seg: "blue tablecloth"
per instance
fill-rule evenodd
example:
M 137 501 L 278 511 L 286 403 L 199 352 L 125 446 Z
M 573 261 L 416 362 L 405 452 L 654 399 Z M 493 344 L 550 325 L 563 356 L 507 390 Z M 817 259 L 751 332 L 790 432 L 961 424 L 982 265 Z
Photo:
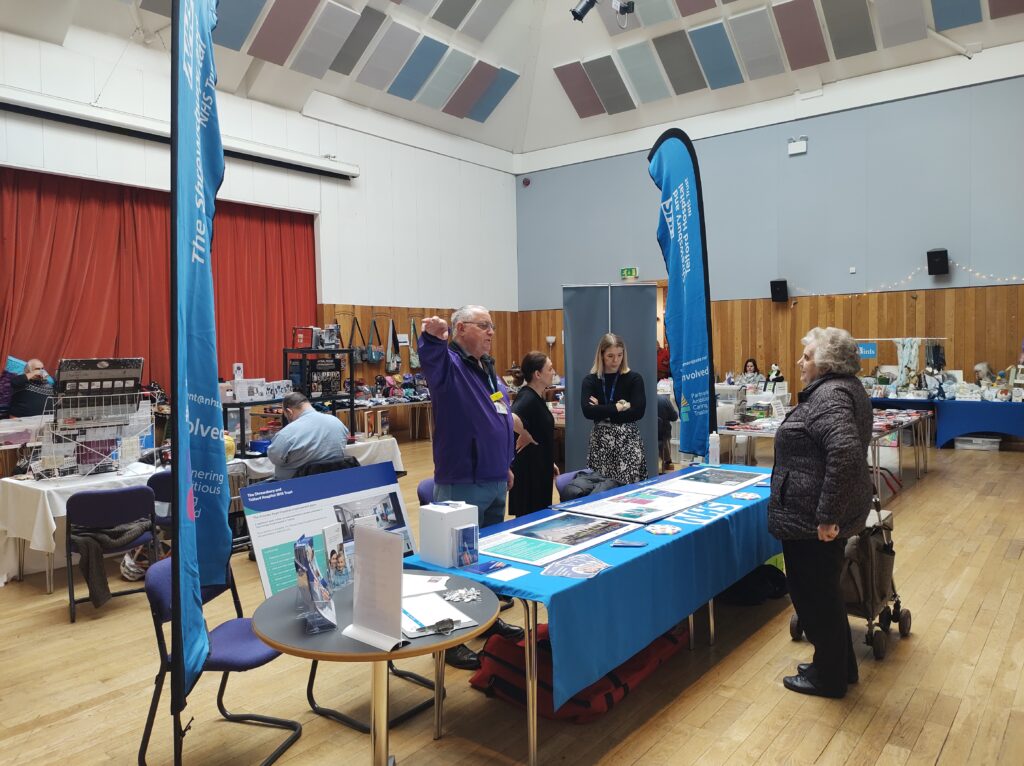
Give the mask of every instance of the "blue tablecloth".
M 881 409 L 920 410 L 934 410 L 936 404 L 935 400 L 921 399 L 908 399 L 880 398 L 872 397 L 871 401 L 874 408 Z
M 679 525 L 683 531 L 674 535 L 654 535 L 640 528 L 619 538 L 645 541 L 647 548 L 616 548 L 606 543 L 587 549 L 588 553 L 612 566 L 593 578 L 582 580 L 539 575 L 542 568 L 512 561 L 510 565 L 531 573 L 505 583 L 459 570 L 445 570 L 475 579 L 501 594 L 540 602 L 547 606 L 554 672 L 553 696 L 556 709 L 576 693 L 628 659 L 730 585 L 782 550 L 780 543 L 767 533 L 767 488 L 750 487 L 743 490 L 758 493 L 760 500 L 719 499 L 740 507 L 706 526 Z M 638 484 L 578 500 L 485 529 L 484 536 L 544 518 L 562 510 L 578 510 L 586 502 L 675 478 L 693 469 L 685 469 Z M 414 555 L 403 562 L 408 566 L 437 570 Z M 727 466 L 731 469 L 759 473 L 766 471 L 742 466 Z
M 941 448 L 949 444 L 956 437 L 971 433 L 980 433 L 987 432 L 1024 437 L 1024 403 L 948 400 L 936 401 L 936 446 Z

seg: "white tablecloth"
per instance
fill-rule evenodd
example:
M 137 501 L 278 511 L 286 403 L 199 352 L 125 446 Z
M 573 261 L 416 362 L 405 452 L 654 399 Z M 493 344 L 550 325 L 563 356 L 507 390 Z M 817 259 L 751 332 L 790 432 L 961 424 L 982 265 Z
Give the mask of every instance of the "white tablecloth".
M 352 444 L 346 445 L 345 450 L 346 455 L 354 457 L 359 461 L 360 465 L 368 465 L 392 461 L 396 472 L 404 472 L 404 466 L 397 442 L 394 437 L 387 436 L 374 438 Z M 254 481 L 269 478 L 274 474 L 274 467 L 268 457 L 256 458 L 237 459 L 230 462 L 244 464 L 250 480 Z
M 33 480 L 23 481 L 7 478 L 0 480 L 0 584 L 17 574 L 17 549 L 14 537 L 26 540 L 30 549 L 49 554 L 59 552 L 55 538 L 57 519 L 65 516 L 67 500 L 78 491 L 144 485 L 154 470 L 152 466 L 134 463 L 122 473 L 106 473 L 85 477 L 67 477 L 37 481 Z M 26 571 L 38 571 L 38 565 L 29 566 L 26 560 Z M 58 547 L 63 553 L 63 540 Z

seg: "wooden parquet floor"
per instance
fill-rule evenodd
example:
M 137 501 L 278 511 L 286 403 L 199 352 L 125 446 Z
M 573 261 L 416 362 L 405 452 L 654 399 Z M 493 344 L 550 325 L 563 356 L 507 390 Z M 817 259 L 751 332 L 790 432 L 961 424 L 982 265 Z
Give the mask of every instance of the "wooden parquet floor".
M 888 504 L 895 514 L 896 576 L 905 606 L 913 612 L 913 634 L 905 640 L 893 635 L 885 661 L 874 661 L 868 646 L 857 642 L 861 681 L 843 701 L 809 698 L 785 691 L 780 680 L 811 655 L 810 645 L 788 638 L 788 600 L 751 608 L 718 606 L 718 643 L 707 646 L 705 615 L 698 615 L 698 649 L 680 654 L 602 720 L 586 726 L 541 721 L 539 758 L 543 764 L 950 764 L 1024 764 L 1024 558 L 1024 454 L 932 451 L 931 473 Z M 99 611 L 83 606 L 76 625 L 68 625 L 63 571 L 57 571 L 57 592 L 47 597 L 41 574 L 0 588 L 0 764 L 134 763 L 157 666 L 152 626 L 144 595 L 117 599 Z M 468 673 L 449 669 L 446 738 L 432 741 L 432 715 L 427 712 L 391 731 L 391 751 L 407 766 L 523 763 L 526 755 L 524 713 L 469 688 Z M 301 739 L 280 762 L 286 764 L 367 763 L 369 738 L 313 714 L 304 700 L 308 663 L 283 656 L 270 665 L 231 679 L 227 707 L 297 719 L 305 726 Z M 218 677 L 208 673 L 192 692 L 187 714 L 195 719 L 185 742 L 186 764 L 257 764 L 281 739 L 279 731 L 222 722 L 214 708 Z M 368 718 L 369 666 L 321 664 L 317 693 L 322 703 Z M 409 475 L 400 481 L 415 524 L 415 485 L 432 470 L 428 442 L 401 445 Z M 248 614 L 263 600 L 256 568 L 243 554 L 232 560 Z M 151 765 L 171 762 L 170 718 L 163 706 L 150 751 Z M 392 712 L 418 700 L 425 690 L 392 680 Z M 211 626 L 232 615 L 228 598 L 206 608 Z M 429 657 L 405 665 L 429 675 Z M 853 619 L 855 643 L 863 638 L 864 622 Z M 509 610 L 502 616 L 521 623 L 520 611 Z

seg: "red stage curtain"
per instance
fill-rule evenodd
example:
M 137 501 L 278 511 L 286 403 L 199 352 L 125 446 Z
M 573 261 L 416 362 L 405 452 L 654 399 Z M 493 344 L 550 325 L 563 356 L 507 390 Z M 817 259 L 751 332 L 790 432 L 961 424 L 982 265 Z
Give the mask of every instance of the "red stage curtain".
M 169 197 L 166 193 L 0 167 L 0 361 L 10 354 L 23 359 L 39 357 L 53 373 L 60 358 L 111 356 L 144 356 L 147 377 L 170 389 L 169 314 Z M 281 348 L 290 343 L 292 326 L 314 324 L 316 304 L 314 232 L 312 216 L 218 201 L 212 254 L 217 322 L 219 375 L 230 379 L 232 362 L 244 362 L 247 377 L 281 378 Z

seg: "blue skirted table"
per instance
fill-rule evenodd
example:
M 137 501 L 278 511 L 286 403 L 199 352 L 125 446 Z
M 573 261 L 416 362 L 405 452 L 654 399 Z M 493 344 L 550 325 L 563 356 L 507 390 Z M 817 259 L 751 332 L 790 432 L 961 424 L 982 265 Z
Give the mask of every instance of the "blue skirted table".
M 556 709 L 575 694 L 621 664 L 768 559 L 781 552 L 781 544 L 767 532 L 767 487 L 745 487 L 743 491 L 757 493 L 758 500 L 739 500 L 726 495 L 717 501 L 735 506 L 730 512 L 703 526 L 677 524 L 682 531 L 673 535 L 654 535 L 641 528 L 616 539 L 639 540 L 648 544 L 642 548 L 612 547 L 609 541 L 590 548 L 586 552 L 612 566 L 591 579 L 573 579 L 540 575 L 541 567 L 516 562 L 511 565 L 530 572 L 506 583 L 457 569 L 446 569 L 423 562 L 417 555 L 405 560 L 405 565 L 447 572 L 478 580 L 500 594 L 522 599 L 526 613 L 527 709 L 529 764 L 536 764 L 537 705 L 536 646 L 537 604 L 547 607 L 553 668 L 553 702 Z M 685 469 L 661 477 L 567 503 L 482 530 L 484 536 L 530 523 L 562 511 L 585 512 L 586 503 L 684 475 L 694 469 Z M 727 466 L 731 469 L 768 475 L 766 471 L 743 466 Z
M 936 446 L 941 448 L 950 444 L 956 437 L 971 433 L 983 433 L 987 432 L 1020 437 L 1024 437 L 1024 403 L 952 400 L 939 400 L 935 402 L 937 423 L 936 428 Z

